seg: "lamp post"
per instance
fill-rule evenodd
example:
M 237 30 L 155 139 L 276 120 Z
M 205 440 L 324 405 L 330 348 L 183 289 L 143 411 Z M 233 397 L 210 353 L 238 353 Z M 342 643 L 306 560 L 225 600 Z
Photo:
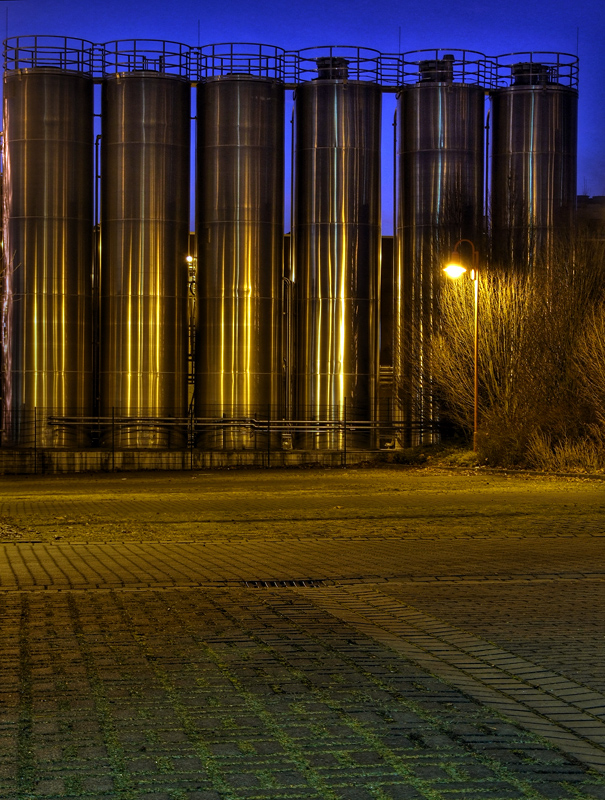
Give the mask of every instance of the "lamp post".
M 474 283 L 474 410 L 473 433 L 473 451 L 477 453 L 478 447 L 478 297 L 479 275 L 479 254 L 471 240 L 461 238 L 455 245 L 448 263 L 443 270 L 451 279 L 457 279 L 467 272 L 467 268 L 462 265 L 459 250 L 460 245 L 465 243 L 471 246 L 471 262 L 472 266 L 470 276 Z

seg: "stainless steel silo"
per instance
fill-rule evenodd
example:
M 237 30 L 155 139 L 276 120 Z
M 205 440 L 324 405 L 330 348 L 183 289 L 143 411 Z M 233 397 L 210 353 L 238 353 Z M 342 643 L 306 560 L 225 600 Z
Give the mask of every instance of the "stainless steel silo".
M 7 41 L 7 70 L 4 76 L 4 196 L 3 379 L 4 443 L 43 447 L 77 447 L 87 444 L 92 412 L 92 300 L 93 156 L 93 84 L 85 52 L 89 43 L 63 39 L 57 42 L 41 37 L 28 44 L 22 39 Z M 78 417 L 89 417 L 84 425 Z
M 102 102 L 101 238 L 102 246 L 100 289 L 100 414 L 106 420 L 105 443 L 124 448 L 157 448 L 183 445 L 187 412 L 188 328 L 187 314 L 190 133 L 190 82 L 184 77 L 163 71 L 167 62 L 146 57 L 140 63 L 133 57 L 131 70 L 108 75 L 103 81 Z
M 196 225 L 198 246 L 195 405 L 199 428 L 199 442 L 203 447 L 233 449 L 266 447 L 267 418 L 283 416 L 283 400 L 281 342 L 281 301 L 282 285 L 284 146 L 284 85 L 279 78 L 229 72 L 234 66 L 230 60 L 224 74 L 210 74 L 197 85 L 197 204 Z M 221 425 L 212 425 L 212 421 L 222 420 Z
M 439 411 L 434 394 L 430 355 L 430 342 L 438 321 L 438 299 L 444 261 L 460 238 L 468 238 L 480 249 L 483 237 L 484 153 L 484 89 L 481 85 L 481 59 L 470 62 L 449 53 L 417 60 L 417 54 L 404 55 L 405 79 L 414 81 L 402 86 L 398 94 L 397 117 L 397 187 L 394 340 L 393 344 L 395 385 L 403 427 L 402 445 L 409 446 L 431 443 L 436 439 Z
M 371 447 L 375 441 L 371 424 L 376 418 L 379 334 L 380 226 L 380 174 L 381 86 L 375 81 L 357 79 L 359 63 L 333 53 L 314 60 L 315 78 L 300 83 L 295 94 L 293 225 L 292 229 L 297 327 L 297 361 L 295 369 L 296 417 L 305 423 L 306 431 L 298 436 L 298 446 L 307 449 L 341 449 L 344 445 L 344 419 L 348 420 L 347 444 L 352 447 Z
M 528 60 L 505 64 L 516 56 L 499 58 L 499 79 L 511 84 L 492 92 L 492 163 L 491 208 L 494 264 L 506 270 L 526 274 L 547 265 L 557 236 L 569 230 L 572 223 L 576 197 L 577 148 L 577 60 L 571 55 L 564 64 L 559 58 L 546 63 Z M 537 54 L 553 58 L 555 54 Z

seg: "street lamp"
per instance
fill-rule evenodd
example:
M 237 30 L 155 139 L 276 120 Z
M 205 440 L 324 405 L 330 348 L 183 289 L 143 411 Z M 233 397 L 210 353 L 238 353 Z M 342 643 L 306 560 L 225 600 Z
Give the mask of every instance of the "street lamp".
M 470 276 L 474 283 L 474 413 L 473 436 L 473 451 L 477 452 L 478 448 L 478 297 L 479 275 L 479 254 L 471 240 L 461 238 L 455 245 L 448 264 L 444 267 L 444 271 L 451 279 L 457 279 L 467 272 L 467 268 L 462 265 L 458 247 L 464 243 L 470 245 L 471 251 L 471 269 Z

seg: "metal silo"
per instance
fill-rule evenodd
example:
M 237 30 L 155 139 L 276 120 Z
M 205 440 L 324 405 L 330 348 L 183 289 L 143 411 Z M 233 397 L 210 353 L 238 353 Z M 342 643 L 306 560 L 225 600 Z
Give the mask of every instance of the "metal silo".
M 540 53 L 503 56 L 497 58 L 497 83 L 501 86 L 492 93 L 492 128 L 493 132 L 491 202 L 494 263 L 506 269 L 526 274 L 547 261 L 557 234 L 571 228 L 576 198 L 577 142 L 577 57 L 563 54 Z
M 297 361 L 295 370 L 297 418 L 305 422 L 306 432 L 298 437 L 298 445 L 307 449 L 339 449 L 345 445 L 343 432 L 345 416 L 355 431 L 347 434 L 349 446 L 369 447 L 374 441 L 370 424 L 376 417 L 379 332 L 380 222 L 380 166 L 381 98 L 376 53 L 354 48 L 299 51 L 299 80 L 295 95 L 293 224 L 292 228 L 297 325 Z
M 190 126 L 191 93 L 188 77 L 188 48 L 176 43 L 133 41 L 105 44 L 102 101 L 101 237 L 100 320 L 100 413 L 107 423 L 104 442 L 123 448 L 181 446 L 184 442 L 185 421 L 187 414 L 187 309 L 189 202 Z
M 283 234 L 284 129 L 283 51 L 267 45 L 210 45 L 200 50 L 200 80 L 197 90 L 197 132 L 196 169 L 198 266 L 197 279 L 195 408 L 202 446 L 210 448 L 241 449 L 267 446 L 267 419 L 282 415 L 281 309 Z
M 88 443 L 87 426 L 77 423 L 77 416 L 92 417 L 92 298 L 93 160 L 93 84 L 91 76 L 91 43 L 80 40 L 45 36 L 7 39 L 4 84 L 4 213 L 3 382 L 4 443 L 45 447 L 77 447 Z
M 397 198 L 396 221 L 394 354 L 395 387 L 403 424 L 403 445 L 410 446 L 433 442 L 437 434 L 438 410 L 434 394 L 430 361 L 430 341 L 437 324 L 438 296 L 444 262 L 458 239 L 468 238 L 480 249 L 483 229 L 484 161 L 484 57 L 476 53 L 444 53 L 433 51 L 434 58 L 427 58 L 428 53 L 404 54 L 402 84 L 398 94 L 397 117 Z

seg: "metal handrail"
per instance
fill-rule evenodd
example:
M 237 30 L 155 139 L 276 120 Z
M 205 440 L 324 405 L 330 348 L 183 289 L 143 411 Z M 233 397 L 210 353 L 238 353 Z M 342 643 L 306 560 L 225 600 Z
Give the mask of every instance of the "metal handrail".
M 370 48 L 348 45 L 327 45 L 325 46 L 310 47 L 288 52 L 288 73 L 287 78 L 289 83 L 298 84 L 307 81 L 316 80 L 319 76 L 322 62 L 327 65 L 332 64 L 336 70 L 340 64 L 346 71 L 348 80 L 365 81 L 382 84 L 382 54 L 377 50 Z
M 178 76 L 189 80 L 191 72 L 191 47 L 182 43 L 160 40 L 132 39 L 107 42 L 96 46 L 100 61 L 101 77 L 123 72 L 148 71 Z
M 286 50 L 272 45 L 241 42 L 239 43 L 220 43 L 201 46 L 193 50 L 193 56 L 195 60 L 195 75 L 197 80 L 204 80 L 214 77 L 222 77 L 228 75 L 247 75 L 255 77 L 277 80 L 284 82 L 286 78 Z
M 491 56 L 474 50 L 454 48 L 436 48 L 397 53 L 384 53 L 372 48 L 349 45 L 328 45 L 287 51 L 274 45 L 241 42 L 209 44 L 195 47 L 177 42 L 146 39 L 129 39 L 100 43 L 71 37 L 47 35 L 26 35 L 6 38 L 4 42 L 4 69 L 52 68 L 78 72 L 94 78 L 104 78 L 117 73 L 145 70 L 179 77 L 195 82 L 229 74 L 241 74 L 277 80 L 294 87 L 305 81 L 315 80 L 332 65 L 336 75 L 342 74 L 347 79 L 376 83 L 386 91 L 395 91 L 398 87 L 423 82 L 422 63 L 447 61 L 451 66 L 451 82 L 479 85 L 487 89 L 504 88 L 518 83 L 514 68 L 526 64 L 535 64 L 540 73 L 535 85 L 558 85 L 577 90 L 579 79 L 579 60 L 577 55 L 553 52 L 520 52 Z
M 451 48 L 440 48 L 438 49 L 426 49 L 402 53 L 399 59 L 397 81 L 400 86 L 422 82 L 432 65 L 435 72 L 447 65 L 449 73 L 447 80 L 452 83 L 478 85 L 488 88 L 492 84 L 491 69 L 491 61 L 484 53 L 474 50 Z
M 538 78 L 536 84 L 552 85 L 556 84 L 577 90 L 579 83 L 579 60 L 578 56 L 566 53 L 550 52 L 516 52 L 493 57 L 493 76 L 494 88 L 508 87 L 515 84 L 516 75 L 513 68 L 528 64 L 529 77 L 532 78 L 532 66 L 535 65 L 535 71 L 533 77 Z
M 38 68 L 54 68 L 81 73 L 92 77 L 94 72 L 93 55 L 94 43 L 90 41 L 71 37 L 50 35 L 26 35 L 8 38 L 4 40 L 4 69 L 8 71 L 12 70 Z

